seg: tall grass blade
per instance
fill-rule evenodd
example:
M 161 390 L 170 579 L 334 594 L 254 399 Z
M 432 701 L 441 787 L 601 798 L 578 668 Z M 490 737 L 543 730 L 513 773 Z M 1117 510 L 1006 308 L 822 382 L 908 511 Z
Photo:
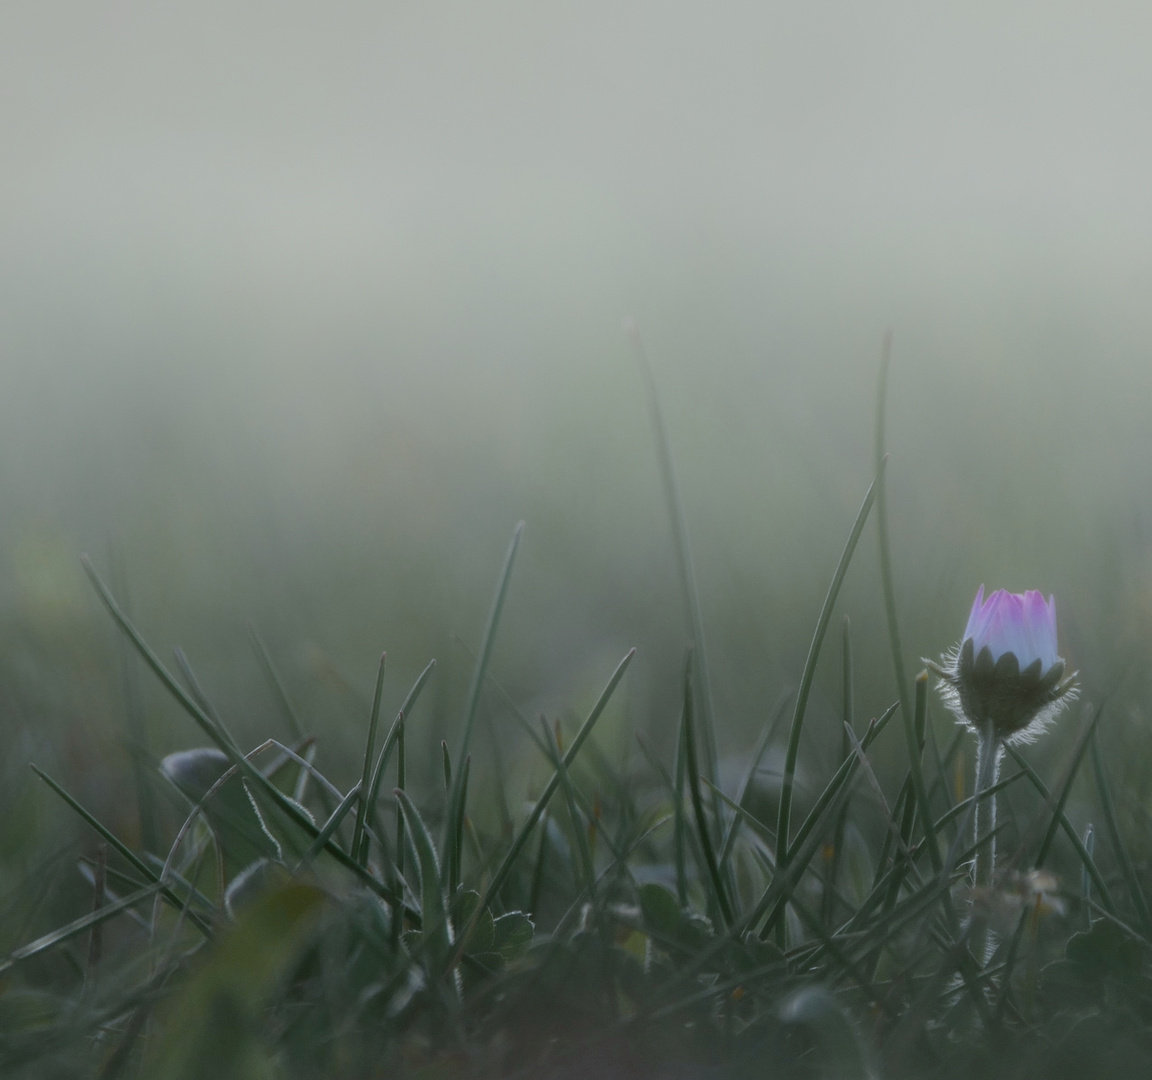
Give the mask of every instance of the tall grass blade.
M 905 715 L 910 715 L 912 701 L 909 697 L 898 624 L 891 560 L 887 509 L 886 486 L 881 475 L 877 495 L 877 532 L 882 588 L 894 674 L 897 685 L 897 695 Z M 881 474 L 881 467 L 887 456 L 885 448 L 886 400 L 892 341 L 891 330 L 884 335 L 878 384 L 874 455 L 874 466 L 877 476 Z
M 785 865 L 790 856 L 789 830 L 795 771 L 804 719 L 819 654 L 839 591 L 873 503 L 877 487 L 882 478 L 885 465 L 882 461 L 875 477 L 867 492 L 839 561 L 819 616 L 799 686 L 786 751 L 777 823 L 778 861 Z
M 720 873 L 700 791 L 700 777 L 695 745 L 694 700 L 692 684 L 692 657 L 690 649 L 685 663 L 684 680 L 684 690 L 685 764 L 690 793 L 702 852 L 716 905 L 726 928 L 731 928 L 733 921 L 733 914 Z
M 789 691 L 781 695 L 768 723 L 764 725 L 758 742 L 752 753 L 738 789 L 735 800 L 723 800 L 730 805 L 743 806 L 749 789 L 762 760 L 784 717 L 791 692 Z M 719 859 L 721 867 L 728 864 L 739 831 L 741 818 L 740 814 L 734 814 L 729 823 L 724 838 Z M 776 842 L 774 838 L 772 842 L 774 849 Z
M 682 598 L 689 620 L 694 647 L 697 683 L 699 687 L 700 725 L 703 733 L 709 779 L 717 780 L 718 753 L 715 729 L 715 714 L 703 619 L 688 535 L 687 520 L 673 459 L 670 439 L 644 342 L 634 322 L 629 319 L 625 327 L 641 377 L 655 441 L 666 506 L 669 514 Z M 719 801 L 714 799 L 713 811 L 717 825 L 722 821 Z
M 412 687 L 400 708 L 384 741 L 374 767 L 368 789 L 366 814 L 375 821 L 377 803 L 383 776 L 394 748 L 399 748 L 402 744 L 404 725 L 437 663 L 434 658 L 426 666 Z M 368 853 L 366 842 L 361 846 L 360 859 L 362 865 L 366 865 Z M 405 787 L 402 768 L 398 765 L 397 787 Z M 377 832 L 380 833 L 377 821 Z
M 154 851 L 159 850 L 159 839 L 148 757 L 147 730 L 143 714 L 139 681 L 134 657 L 123 639 L 118 637 L 116 645 L 120 666 L 125 708 L 124 717 L 136 799 L 141 840 L 145 850 Z M 125 608 L 130 611 L 130 596 L 122 557 L 117 545 L 110 545 L 109 551 L 111 575 L 119 593 L 124 599 Z
M 357 802 L 362 790 L 359 780 L 343 798 L 319 832 L 296 869 L 296 874 L 312 863 L 329 842 L 350 810 L 353 804 Z
M 249 637 L 256 656 L 292 733 L 294 740 L 298 741 L 304 738 L 304 730 L 298 714 L 289 696 L 271 656 L 253 623 L 248 625 Z
M 498 625 L 505 601 L 524 527 L 522 520 L 516 526 L 504 562 L 483 634 L 478 658 L 475 664 L 465 704 L 463 726 L 454 768 L 455 780 L 450 788 L 446 816 L 445 852 L 451 850 L 455 843 L 453 834 L 461 796 L 460 783 L 462 762 L 469 752 L 472 735 Z
M 363 758 L 361 779 L 358 786 L 360 791 L 367 794 L 370 787 L 372 769 L 386 663 L 386 652 L 380 658 Z M 369 804 L 367 798 L 361 798 L 358 802 L 350 851 L 364 866 L 364 860 L 359 860 Z
M 440 873 L 440 867 L 431 835 L 407 792 L 397 788 L 395 792 L 418 860 L 422 925 L 422 944 L 430 961 L 433 972 L 441 971 L 449 958 L 453 939 L 447 904 Z M 462 940 L 466 940 L 467 935 L 462 935 Z
M 164 890 L 167 883 L 158 880 L 115 902 L 106 905 L 14 951 L 0 963 L 0 975 L 21 962 L 40 954 L 73 937 L 77 936 Z
M 532 830 L 537 823 L 560 782 L 559 772 L 555 771 L 545 787 L 484 890 L 471 922 L 478 918 L 478 914 L 498 892 L 507 878 Z M 604 710 L 636 653 L 634 647 L 625 656 L 616 668 L 607 685 L 579 730 L 562 759 L 566 767 L 570 767 Z M 470 924 L 467 932 L 461 936 L 466 939 L 472 928 Z
M 1093 762 L 1097 784 L 1106 825 L 1114 852 L 1120 864 L 1133 904 L 1140 919 L 1145 938 L 1152 938 L 1152 919 L 1128 849 L 1120 834 L 1110 785 L 1101 756 L 1095 729 L 1093 729 L 1090 738 Z
M 1090 877 L 1097 890 L 1101 895 L 1101 904 L 1112 915 L 1117 914 L 1115 903 L 1111 895 L 1110 889 L 1095 863 L 1093 855 L 1086 847 L 1063 810 L 1054 815 L 1064 833 L 1076 852 L 1083 869 Z M 1030 764 L 1015 746 L 1007 746 L 1006 750 L 1044 801 L 1051 805 L 1055 805 L 1051 792 Z
M 42 780 L 113 848 L 147 880 L 154 884 L 161 883 L 161 876 L 88 811 L 61 786 L 35 764 L 30 763 L 30 768 Z M 183 907 L 183 902 L 165 882 L 159 893 L 170 905 L 178 910 Z M 211 936 L 211 925 L 194 912 L 189 912 L 188 917 L 205 936 Z
M 312 839 L 318 835 L 320 829 L 261 772 L 252 765 L 233 742 L 227 738 L 167 669 L 119 607 L 85 555 L 80 561 L 110 614 L 135 647 L 148 666 L 186 712 L 215 745 L 219 747 L 247 780 L 268 798 L 289 821 Z M 399 904 L 402 900 L 394 891 L 367 872 L 358 862 L 329 840 L 325 849 L 350 870 L 368 887 L 390 903 Z

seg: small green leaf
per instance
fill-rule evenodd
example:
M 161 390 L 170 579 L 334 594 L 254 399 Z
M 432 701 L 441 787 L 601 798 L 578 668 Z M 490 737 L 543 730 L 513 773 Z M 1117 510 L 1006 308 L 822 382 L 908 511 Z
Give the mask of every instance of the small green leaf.
M 480 902 L 480 895 L 472 890 L 465 890 L 458 893 L 452 905 L 452 915 L 454 927 L 462 929 L 467 926 L 476 918 L 468 937 L 463 943 L 464 951 L 470 954 L 489 953 L 495 947 L 495 929 L 493 916 L 487 908 L 476 915 L 477 908 Z
M 531 945 L 534 935 L 534 924 L 531 918 L 523 912 L 513 911 L 502 916 L 494 921 L 494 950 L 508 963 L 521 956 Z
M 682 915 L 682 911 L 676 898 L 670 890 L 657 883 L 646 883 L 638 889 L 641 911 L 647 925 L 659 934 L 669 938 L 676 937 Z

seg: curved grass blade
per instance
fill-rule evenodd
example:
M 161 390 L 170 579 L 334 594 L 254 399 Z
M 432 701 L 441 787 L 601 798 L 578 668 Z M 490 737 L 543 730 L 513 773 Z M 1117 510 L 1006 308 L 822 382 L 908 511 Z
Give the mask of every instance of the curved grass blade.
M 876 475 L 865 496 L 835 572 L 819 616 L 799 686 L 787 745 L 777 824 L 778 850 L 778 862 L 785 866 L 790 858 L 789 830 L 795 770 L 804 718 L 820 650 L 839 591 L 875 497 L 877 486 L 881 481 L 885 465 L 882 461 Z

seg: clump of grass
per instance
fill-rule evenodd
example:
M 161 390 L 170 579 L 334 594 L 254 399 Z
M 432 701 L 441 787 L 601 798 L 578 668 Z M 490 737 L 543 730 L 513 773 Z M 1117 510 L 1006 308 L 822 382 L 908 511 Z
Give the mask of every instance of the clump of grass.
M 386 664 L 380 660 L 357 782 L 344 791 L 318 766 L 320 737 L 300 724 L 265 646 L 254 636 L 257 654 L 289 721 L 293 736 L 242 747 L 207 700 L 182 654 L 180 679 L 157 656 L 88 561 L 84 566 L 124 638 L 201 733 L 203 747 L 164 758 L 161 773 L 183 804 L 183 824 L 170 834 L 150 818 L 138 848 L 126 843 L 44 770 L 36 774 L 101 839 L 96 860 L 80 862 L 92 902 L 69 923 L 15 948 L 0 963 L 0 1067 L 4 1076 L 181 1077 L 567 1076 L 771 1076 L 802 1077 L 1079 1075 L 1105 1059 L 1123 1075 L 1152 1063 L 1152 934 L 1140 865 L 1128 849 L 1095 732 L 1103 710 L 1089 713 L 1061 772 L 1048 781 L 1013 747 L 1016 770 L 995 787 L 1001 799 L 1014 794 L 1018 841 L 990 889 L 969 889 L 968 863 L 995 836 L 971 837 L 974 802 L 954 781 L 958 738 L 941 754 L 927 722 L 927 672 L 905 683 L 884 514 L 882 422 L 878 425 L 875 478 L 851 527 L 818 617 L 785 729 L 785 699 L 758 737 L 737 790 L 725 791 L 716 768 L 715 717 L 684 514 L 653 382 L 644 367 L 694 644 L 686 653 L 676 750 L 668 762 L 646 745 L 622 769 L 597 750 L 595 728 L 627 676 L 635 649 L 622 656 L 579 726 L 544 720 L 536 726 L 504 702 L 540 755 L 547 779 L 529 790 L 513 776 L 491 783 L 472 766 L 471 746 L 522 530 L 518 525 L 499 576 L 456 738 L 443 744 L 442 788 L 411 791 L 405 738 L 434 672 L 431 659 L 387 728 L 380 723 Z M 839 763 L 800 805 L 796 774 L 813 680 L 844 579 L 874 507 L 879 511 L 884 594 L 897 683 L 892 704 L 858 725 L 849 623 L 841 631 L 843 728 Z M 1107 847 L 1079 834 L 1065 813 L 1069 795 L 1090 747 Z M 906 773 L 894 791 L 884 788 L 869 755 L 897 720 Z M 773 821 L 758 814 L 764 754 L 782 749 Z M 1071 892 L 1043 868 L 1057 850 L 1078 872 Z M 868 847 L 852 817 L 866 811 L 882 823 L 880 842 Z M 139 812 L 152 814 L 153 796 L 137 791 Z M 994 948 L 973 947 L 992 926 Z

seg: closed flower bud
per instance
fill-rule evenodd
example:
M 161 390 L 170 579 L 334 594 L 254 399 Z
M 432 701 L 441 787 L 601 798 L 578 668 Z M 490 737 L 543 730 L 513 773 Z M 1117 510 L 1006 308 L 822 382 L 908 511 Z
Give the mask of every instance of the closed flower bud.
M 988 734 L 1006 742 L 1031 742 L 1076 694 L 1073 677 L 1064 680 L 1065 662 L 1058 654 L 1054 599 L 1032 590 L 1019 595 L 998 590 L 985 599 L 982 585 L 973 605 L 961 644 L 943 657 L 943 665 L 931 665 L 942 680 L 940 692 L 958 720 L 978 734 Z

